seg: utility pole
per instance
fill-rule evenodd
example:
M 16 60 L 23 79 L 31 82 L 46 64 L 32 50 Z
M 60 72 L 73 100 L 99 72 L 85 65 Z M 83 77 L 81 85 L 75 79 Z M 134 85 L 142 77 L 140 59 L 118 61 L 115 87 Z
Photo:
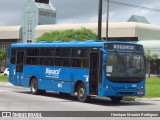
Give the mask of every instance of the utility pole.
M 109 0 L 107 0 L 107 12 L 106 25 L 106 42 L 108 40 L 109 28 L 108 29 L 109 23 Z
M 102 0 L 99 0 L 99 7 L 98 20 L 98 40 L 101 40 L 101 35 L 102 21 Z

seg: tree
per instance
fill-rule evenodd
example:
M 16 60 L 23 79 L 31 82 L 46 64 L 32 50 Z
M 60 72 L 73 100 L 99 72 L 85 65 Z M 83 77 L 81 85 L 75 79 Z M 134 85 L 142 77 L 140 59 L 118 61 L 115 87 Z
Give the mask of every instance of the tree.
M 61 31 L 56 31 L 48 32 L 44 33 L 41 37 L 37 38 L 37 42 L 44 41 L 52 42 L 55 41 L 60 40 L 64 42 L 67 42 L 73 40 L 77 40 L 81 41 L 88 40 L 96 40 L 97 38 L 97 34 L 90 30 L 91 29 L 82 28 L 79 30 L 73 30 L 73 29 Z
M 6 58 L 6 52 L 4 50 L 0 50 L 0 67 L 1 69 L 2 61 L 3 60 Z
M 158 55 L 157 54 L 153 54 L 149 51 L 151 50 L 147 50 L 145 53 L 146 58 L 147 62 L 147 66 L 148 76 L 149 78 L 150 76 L 151 62 L 153 61 L 154 65 L 157 64 L 154 62 L 158 59 Z

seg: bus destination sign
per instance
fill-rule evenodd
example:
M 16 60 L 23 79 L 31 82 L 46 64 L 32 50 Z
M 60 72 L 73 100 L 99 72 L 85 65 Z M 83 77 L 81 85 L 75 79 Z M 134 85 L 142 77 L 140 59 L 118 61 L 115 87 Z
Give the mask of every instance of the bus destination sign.
M 105 49 L 112 50 L 142 50 L 143 48 L 143 47 L 139 45 L 127 44 L 105 44 Z
M 135 46 L 133 45 L 123 45 L 113 44 L 113 49 L 115 49 L 120 50 L 118 49 L 123 50 L 135 50 Z

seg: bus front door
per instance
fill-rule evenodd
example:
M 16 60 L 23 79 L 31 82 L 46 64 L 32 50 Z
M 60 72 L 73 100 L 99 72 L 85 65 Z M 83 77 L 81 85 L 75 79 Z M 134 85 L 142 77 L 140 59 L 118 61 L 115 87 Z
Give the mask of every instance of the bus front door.
M 17 51 L 16 56 L 16 75 L 17 81 L 17 85 L 21 85 L 21 80 L 23 76 L 22 74 L 23 72 L 24 56 L 24 51 Z
M 99 56 L 98 52 L 94 52 L 90 54 L 90 65 L 89 80 L 89 89 L 90 95 L 97 95 L 98 93 L 98 79 L 99 65 Z

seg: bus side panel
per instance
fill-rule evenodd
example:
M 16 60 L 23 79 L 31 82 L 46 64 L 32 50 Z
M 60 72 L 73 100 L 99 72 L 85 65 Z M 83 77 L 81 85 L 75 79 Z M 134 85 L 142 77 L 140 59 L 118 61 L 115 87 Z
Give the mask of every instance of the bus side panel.
M 57 92 L 62 92 L 67 93 L 74 94 L 74 86 L 76 82 L 76 81 L 80 80 L 84 82 L 85 84 L 86 82 L 86 76 L 88 76 L 88 70 L 86 69 L 80 70 L 82 69 L 74 68 L 63 68 L 51 67 L 48 69 L 53 70 L 57 70 L 57 74 L 56 75 L 48 76 L 46 73 L 45 76 L 42 77 L 46 79 L 40 80 L 39 81 L 39 89 L 49 90 Z M 47 68 L 43 71 L 46 72 L 48 68 Z M 86 88 L 88 94 L 88 89 L 86 86 Z M 58 72 L 59 69 L 59 74 Z
M 42 78 L 44 79 L 38 79 L 39 89 L 51 91 L 53 91 L 54 83 L 55 82 L 51 79 L 46 79 Z
M 38 80 L 39 84 L 39 89 L 45 90 L 58 92 L 71 93 L 72 95 L 72 93 L 73 89 L 72 91 L 73 85 L 72 87 L 71 82 L 68 82 L 61 80 L 49 79 L 51 80 L 47 79 L 40 79 Z
M 24 66 L 24 76 L 25 78 L 29 78 L 33 76 L 35 76 L 37 78 L 39 86 L 39 89 L 49 90 L 57 92 L 61 92 L 73 94 L 74 92 L 74 86 L 77 80 L 80 80 L 84 82 L 84 83 L 88 82 L 88 77 L 89 71 L 88 69 L 70 68 L 55 67 L 49 66 L 48 67 L 42 66 Z M 29 79 L 22 79 L 26 82 L 21 82 L 24 83 L 23 86 L 28 86 L 29 84 Z M 88 94 L 88 87 L 86 87 L 87 92 Z
M 30 78 L 27 78 L 23 76 L 22 78 L 24 79 L 21 79 L 21 85 L 24 87 L 31 87 L 29 86 Z
M 13 84 L 13 85 L 17 85 L 16 71 L 16 65 L 12 64 L 10 64 L 9 69 L 9 82 Z
M 64 92 L 73 94 L 74 92 L 74 86 L 77 81 L 80 80 L 85 83 L 89 81 L 86 81 L 86 77 L 87 77 L 89 73 L 88 69 L 72 68 L 62 68 L 60 73 L 59 78 L 60 81 L 58 82 L 56 86 L 57 88 L 60 92 Z

